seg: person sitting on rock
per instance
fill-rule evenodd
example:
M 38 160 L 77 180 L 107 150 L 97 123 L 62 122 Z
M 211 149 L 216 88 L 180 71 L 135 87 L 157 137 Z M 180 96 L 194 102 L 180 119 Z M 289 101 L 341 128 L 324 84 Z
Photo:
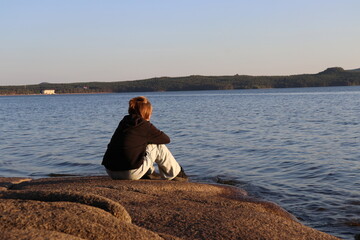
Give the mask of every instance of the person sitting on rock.
M 109 176 L 113 179 L 133 180 L 144 179 L 153 179 L 160 178 L 170 180 L 178 180 L 183 181 L 188 179 L 183 169 L 175 159 L 165 144 L 169 143 L 170 139 L 166 134 L 155 127 L 150 121 L 152 113 L 152 105 L 146 97 L 140 96 L 131 99 L 129 102 L 128 115 L 124 116 L 120 122 L 111 139 L 103 158 L 102 165 L 104 165 Z M 160 176 L 154 171 L 154 161 L 158 166 Z

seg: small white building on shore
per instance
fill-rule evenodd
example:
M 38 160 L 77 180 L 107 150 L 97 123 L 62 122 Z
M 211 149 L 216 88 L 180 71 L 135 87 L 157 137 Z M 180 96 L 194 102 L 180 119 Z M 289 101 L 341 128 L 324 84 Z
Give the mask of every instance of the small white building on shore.
M 45 89 L 47 90 L 43 90 L 42 89 L 41 94 L 50 95 L 55 94 L 55 90 L 51 89 Z

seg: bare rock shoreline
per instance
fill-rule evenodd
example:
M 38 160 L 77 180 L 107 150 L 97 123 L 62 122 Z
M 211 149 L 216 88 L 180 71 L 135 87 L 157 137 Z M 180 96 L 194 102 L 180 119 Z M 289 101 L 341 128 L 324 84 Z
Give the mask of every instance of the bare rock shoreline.
M 115 181 L 106 176 L 94 177 L 69 177 L 36 179 L 14 178 L 0 178 L 0 230 L 1 234 L 0 239 L 34 239 L 38 240 L 49 239 L 116 239 L 133 240 L 150 239 L 158 240 L 199 239 L 314 239 L 338 239 L 333 236 L 316 230 L 299 223 L 293 216 L 275 204 L 249 198 L 244 191 L 235 187 L 195 183 L 157 180 L 123 181 Z

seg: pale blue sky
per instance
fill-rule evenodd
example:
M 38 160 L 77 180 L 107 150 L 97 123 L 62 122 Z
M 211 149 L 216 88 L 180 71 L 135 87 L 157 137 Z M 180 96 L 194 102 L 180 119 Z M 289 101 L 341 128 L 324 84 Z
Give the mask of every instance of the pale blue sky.
M 51 82 L 118 81 L 133 80 L 164 76 L 209 75 L 285 75 L 305 73 L 317 73 L 328 67 L 340 66 L 346 69 L 360 68 L 360 0 L 354 0 L 179 0 L 42 0 L 0 0 L 0 85 L 37 84 L 41 82 Z

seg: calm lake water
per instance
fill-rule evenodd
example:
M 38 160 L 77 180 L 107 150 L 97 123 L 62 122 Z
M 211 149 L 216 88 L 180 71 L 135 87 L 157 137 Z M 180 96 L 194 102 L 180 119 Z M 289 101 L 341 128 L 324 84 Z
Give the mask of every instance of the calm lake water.
M 145 93 L 37 96 L 0 96 L 0 176 L 9 177 L 16 176 L 37 178 L 50 176 L 51 174 L 92 175 L 104 175 L 105 171 L 100 164 L 107 145 L 119 121 L 127 111 L 128 100 L 132 97 L 142 95 L 149 97 L 154 107 L 152 123 L 171 137 L 172 143 L 168 146 L 194 182 L 208 182 L 225 181 L 248 191 L 250 195 L 277 203 L 293 214 L 304 224 L 345 239 L 353 239 L 360 231 L 360 87 L 329 87 L 321 88 L 247 90 Z

